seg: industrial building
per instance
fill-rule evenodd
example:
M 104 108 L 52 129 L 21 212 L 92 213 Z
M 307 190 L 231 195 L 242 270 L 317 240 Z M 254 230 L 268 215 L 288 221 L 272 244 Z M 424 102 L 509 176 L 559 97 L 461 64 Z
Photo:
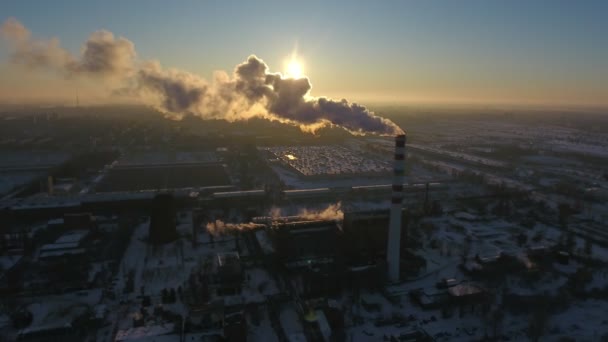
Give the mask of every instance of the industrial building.
M 169 189 L 192 188 L 215 186 L 223 186 L 230 185 L 230 181 L 222 164 L 206 164 L 180 164 L 158 165 L 132 166 L 115 166 L 106 172 L 106 174 L 95 187 L 95 191 L 100 192 L 118 192 Z
M 135 184 L 140 190 L 130 188 L 83 193 L 77 196 L 53 194 L 4 202 L 3 215 L 47 223 L 3 232 L 3 250 L 21 258 L 1 260 L 12 268 L 0 280 L 4 293 L 43 296 L 64 292 L 75 293 L 100 289 L 106 301 L 118 308 L 119 297 L 126 309 L 110 329 L 115 340 L 151 339 L 240 340 L 254 336 L 276 336 L 277 340 L 344 340 L 353 335 L 366 339 L 431 341 L 427 329 L 443 339 L 441 322 L 468 315 L 476 317 L 490 313 L 497 297 L 487 284 L 506 274 L 532 278 L 555 266 L 562 275 L 560 280 L 567 285 L 575 281 L 564 280 L 581 259 L 573 253 L 546 247 L 547 239 L 539 239 L 539 247 L 521 246 L 508 251 L 481 247 L 502 247 L 518 226 L 504 224 L 503 218 L 480 220 L 479 212 L 463 209 L 442 199 L 455 188 L 449 181 L 412 182 L 406 175 L 406 136 L 401 134 L 392 141 L 392 179 L 366 184 L 332 183 L 334 176 L 308 175 L 324 186 L 292 188 L 280 185 L 245 187 L 227 175 L 228 183 L 222 185 L 169 183 L 183 188 L 168 190 L 162 188 L 142 190 L 157 180 Z M 115 170 L 141 172 L 150 165 L 124 165 L 107 169 L 97 186 Z M 529 303 L 534 296 L 523 291 L 505 294 L 514 303 Z M 448 212 L 428 210 L 432 201 L 440 199 Z M 47 235 L 32 245 L 29 233 L 32 229 Z M 33 325 L 23 336 L 37 336 Z M 477 245 L 466 254 L 468 239 Z M 34 253 L 35 265 L 22 256 Z M 172 177 L 165 168 L 158 177 Z M 475 336 L 468 328 L 461 336 Z

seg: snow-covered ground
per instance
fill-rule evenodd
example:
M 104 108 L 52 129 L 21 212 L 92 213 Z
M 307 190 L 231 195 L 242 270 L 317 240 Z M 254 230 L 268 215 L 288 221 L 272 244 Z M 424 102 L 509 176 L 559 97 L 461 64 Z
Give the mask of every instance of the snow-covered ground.
M 41 177 L 46 173 L 40 172 L 33 172 L 17 171 L 15 172 L 0 172 L 0 195 L 6 194 L 20 186 L 24 185 L 33 181 Z
M 251 315 L 247 315 L 248 331 L 248 335 L 247 337 L 248 341 L 257 342 L 278 342 L 279 340 L 272 326 L 267 309 L 258 309 L 257 322 L 255 322 Z
M 182 237 L 173 242 L 156 246 L 148 243 L 149 221 L 144 222 L 136 228 L 122 260 L 116 288 L 121 289 L 125 286 L 129 273 L 133 271 L 135 295 L 139 294 L 142 285 L 146 294 L 158 294 L 163 288 L 177 288 L 185 283 L 195 267 L 200 267 L 206 259 L 222 251 L 234 251 L 234 244 L 231 239 L 223 240 L 218 238 L 212 246 L 206 245 L 200 245 L 193 247 L 188 235 L 192 231 L 191 216 L 187 215 L 180 218 L 180 223 L 176 229 Z M 199 242 L 208 243 L 208 234 L 199 234 Z
M 215 255 L 234 252 L 238 249 L 233 235 L 213 236 L 203 230 L 199 230 L 197 236 L 197 245 L 193 246 L 191 241 L 192 225 L 191 212 L 180 212 L 178 216 L 177 230 L 180 237 L 176 241 L 162 245 L 155 246 L 148 243 L 149 220 L 137 225 L 120 265 L 120 270 L 114 286 L 117 298 L 126 303 L 120 306 L 114 303 L 118 329 L 124 330 L 131 327 L 131 319 L 140 309 L 138 297 L 142 292 L 151 297 L 153 307 L 161 302 L 161 290 L 187 286 L 190 275 L 196 271 L 213 272 Z M 234 295 L 220 296 L 212 291 L 210 301 L 219 300 L 228 305 L 255 305 L 265 303 L 268 297 L 278 294 L 279 290 L 275 280 L 263 267 L 249 267 L 244 270 L 244 280 L 241 293 Z M 166 309 L 184 316 L 188 314 L 188 306 L 179 299 L 174 303 L 163 305 Z M 256 336 L 267 336 L 270 328 L 267 318 L 262 317 L 260 325 L 251 334 Z M 133 277 L 133 292 L 124 294 L 123 290 L 127 284 L 129 277 Z M 241 243 L 241 251 L 246 255 L 245 243 Z M 170 339 L 166 334 L 155 338 Z
M 31 324 L 27 327 L 19 331 L 20 334 L 30 333 L 47 329 L 58 328 L 62 328 L 70 325 L 74 319 L 90 310 L 92 311 L 95 305 L 100 304 L 102 289 L 92 289 L 70 294 L 26 298 L 24 306 L 32 315 L 33 319 Z
M 282 305 L 279 317 L 280 321 L 283 331 L 287 337 L 290 342 L 303 342 L 307 341 L 306 337 L 304 333 L 304 329 L 302 325 L 298 314 L 294 305 L 290 304 Z
M 2 275 L 5 270 L 9 270 L 11 268 L 21 260 L 23 256 L 19 255 L 13 255 L 11 256 L 7 255 L 3 255 L 5 256 L 0 256 L 0 275 Z
M 557 340 L 560 336 L 572 338 L 577 341 L 601 341 L 608 333 L 608 317 L 606 317 L 606 308 L 608 304 L 606 301 L 591 300 L 573 303 L 571 307 L 566 311 L 555 315 L 549 318 L 549 335 L 546 340 Z

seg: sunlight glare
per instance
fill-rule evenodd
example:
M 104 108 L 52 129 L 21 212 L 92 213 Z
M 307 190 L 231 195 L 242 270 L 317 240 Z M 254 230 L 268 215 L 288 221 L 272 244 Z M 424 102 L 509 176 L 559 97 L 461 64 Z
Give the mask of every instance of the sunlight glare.
M 303 77 L 303 69 L 302 64 L 297 58 L 295 54 L 293 54 L 286 64 L 285 75 L 290 78 L 298 79 Z

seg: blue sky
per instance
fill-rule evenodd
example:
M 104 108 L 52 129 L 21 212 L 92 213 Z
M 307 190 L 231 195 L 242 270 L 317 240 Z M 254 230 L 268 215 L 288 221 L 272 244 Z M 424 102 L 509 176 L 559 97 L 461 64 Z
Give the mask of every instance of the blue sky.
M 215 69 L 230 70 L 250 54 L 256 54 L 265 60 L 273 70 L 281 71 L 286 58 L 296 46 L 304 67 L 314 86 L 313 94 L 353 98 L 361 100 L 418 101 L 526 102 L 594 104 L 608 104 L 608 1 L 473 1 L 188 1 L 7 1 L 0 3 L 1 21 L 13 16 L 30 29 L 35 37 L 58 37 L 66 48 L 76 53 L 91 32 L 104 29 L 134 41 L 140 59 L 158 59 L 163 65 L 191 71 L 208 78 Z M 0 49 L 3 64 L 8 60 L 7 46 L 3 45 Z

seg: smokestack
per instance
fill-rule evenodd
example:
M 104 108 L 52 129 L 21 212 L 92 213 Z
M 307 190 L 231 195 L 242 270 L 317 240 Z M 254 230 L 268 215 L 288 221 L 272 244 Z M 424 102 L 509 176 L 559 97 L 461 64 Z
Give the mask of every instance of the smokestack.
M 54 187 L 53 176 L 49 175 L 47 178 L 47 190 L 49 195 L 52 196 L 54 195 Z
M 397 282 L 400 278 L 400 249 L 403 191 L 405 160 L 405 152 L 406 134 L 395 136 L 394 172 L 392 189 L 392 193 L 389 228 L 388 236 L 387 251 L 388 276 L 390 282 Z

